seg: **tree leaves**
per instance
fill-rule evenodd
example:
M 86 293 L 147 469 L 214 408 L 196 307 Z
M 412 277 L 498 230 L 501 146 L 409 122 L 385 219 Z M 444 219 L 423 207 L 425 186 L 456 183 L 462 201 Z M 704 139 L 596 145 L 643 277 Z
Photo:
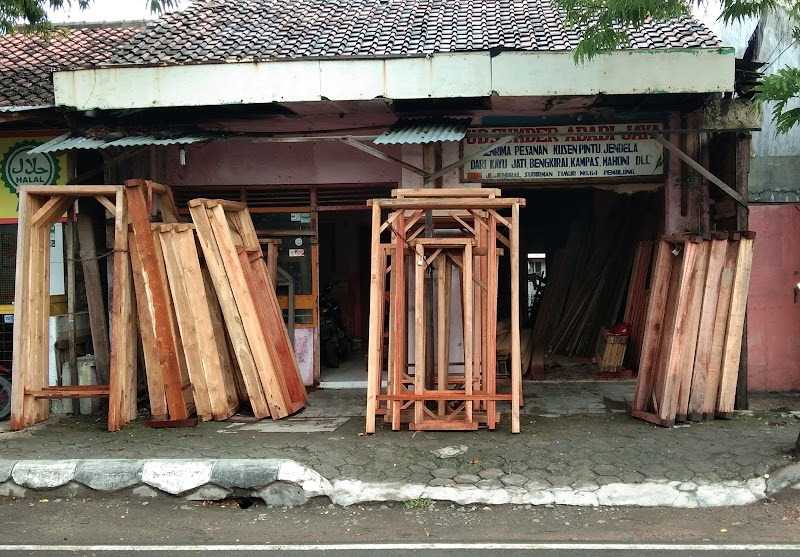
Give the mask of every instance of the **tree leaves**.
M 777 134 L 784 134 L 800 122 L 800 107 L 786 109 L 788 103 L 794 99 L 800 98 L 800 68 L 792 67 L 785 67 L 778 70 L 775 74 L 764 77 L 761 84 L 756 88 L 757 92 L 756 98 L 761 101 L 774 102 L 772 113 L 776 126 Z
M 55 30 L 48 18 L 46 8 L 61 9 L 76 5 L 82 10 L 88 8 L 94 0 L 0 0 L 0 34 L 9 33 L 19 30 L 29 33 L 41 33 L 47 37 Z M 178 7 L 178 0 L 141 0 L 144 6 L 149 6 L 151 12 L 159 14 Z M 110 2 L 114 0 L 103 0 Z

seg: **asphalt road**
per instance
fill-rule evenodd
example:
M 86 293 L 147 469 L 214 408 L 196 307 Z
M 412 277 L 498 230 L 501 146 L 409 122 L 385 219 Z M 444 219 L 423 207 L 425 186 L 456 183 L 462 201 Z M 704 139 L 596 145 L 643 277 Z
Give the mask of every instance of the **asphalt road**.
M 291 555 L 313 557 L 336 555 L 359 557 L 373 556 L 378 552 L 383 555 L 395 556 L 414 555 L 428 557 L 458 556 L 463 557 L 482 557 L 488 555 L 503 557 L 526 557 L 537 556 L 560 557 L 617 556 L 664 557 L 687 556 L 720 557 L 732 555 L 770 557 L 783 557 L 796 554 L 800 549 L 800 544 L 610 544 L 584 543 L 426 543 L 411 544 L 403 543 L 383 543 L 377 544 L 244 545 L 169 545 L 159 546 L 103 545 L 91 546 L 69 545 L 37 546 L 0 546 L 0 555 L 58 555 L 65 554 L 101 557 L 178 555 L 192 557 L 211 554 L 222 556 L 250 556 Z
M 800 490 L 789 489 L 776 498 L 745 507 L 692 509 L 613 507 L 462 506 L 439 502 L 418 506 L 402 504 L 335 506 L 322 499 L 300 508 L 273 508 L 249 499 L 215 502 L 191 501 L 165 496 L 149 499 L 119 495 L 82 498 L 55 493 L 40 498 L 0 499 L 0 557 L 32 555 L 104 557 L 186 555 L 254 556 L 287 555 L 390 556 L 528 557 L 540 555 L 554 557 L 624 556 L 629 557 L 719 556 L 730 555 L 777 557 L 800 554 Z

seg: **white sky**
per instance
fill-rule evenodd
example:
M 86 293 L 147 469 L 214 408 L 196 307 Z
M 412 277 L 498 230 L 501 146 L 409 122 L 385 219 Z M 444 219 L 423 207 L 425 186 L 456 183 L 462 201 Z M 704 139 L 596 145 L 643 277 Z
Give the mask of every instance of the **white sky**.
M 60 10 L 48 10 L 50 19 L 55 23 L 112 21 L 131 20 L 153 19 L 157 17 L 149 11 L 149 0 L 94 0 L 91 6 L 85 10 L 80 10 L 77 5 L 77 0 L 73 0 L 73 6 Z M 180 9 L 185 8 L 190 4 L 190 0 L 180 0 Z

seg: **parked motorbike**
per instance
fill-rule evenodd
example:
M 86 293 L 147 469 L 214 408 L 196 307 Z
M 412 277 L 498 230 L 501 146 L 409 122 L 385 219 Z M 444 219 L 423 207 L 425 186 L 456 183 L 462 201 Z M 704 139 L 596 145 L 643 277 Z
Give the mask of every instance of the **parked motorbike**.
M 4 367 L 0 365 L 0 420 L 4 420 L 9 417 L 11 410 L 11 372 Z
M 333 297 L 331 292 L 336 283 L 330 283 L 322 292 L 320 296 L 320 310 L 321 360 L 327 367 L 338 368 L 341 361 L 346 359 L 351 349 L 351 340 L 343 324 L 341 313 L 341 308 L 337 300 Z

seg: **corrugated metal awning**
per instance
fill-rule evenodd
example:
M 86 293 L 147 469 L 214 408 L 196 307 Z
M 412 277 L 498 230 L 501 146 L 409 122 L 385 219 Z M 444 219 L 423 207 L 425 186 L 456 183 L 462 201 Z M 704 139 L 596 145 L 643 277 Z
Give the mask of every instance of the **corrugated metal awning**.
M 151 136 L 129 136 L 118 139 L 108 140 L 83 137 L 67 133 L 30 150 L 30 154 L 57 152 L 75 149 L 102 149 L 114 147 L 156 146 L 173 145 L 182 145 L 210 141 L 212 138 L 196 136 L 185 136 L 170 138 L 158 138 Z
M 464 119 L 438 117 L 434 118 L 403 118 L 394 123 L 391 128 L 374 140 L 374 144 L 422 144 L 443 141 L 461 141 L 465 136 L 472 119 Z
M 29 111 L 53 108 L 55 105 L 50 104 L 48 105 L 34 105 L 12 106 L 0 106 L 0 113 L 9 113 Z

